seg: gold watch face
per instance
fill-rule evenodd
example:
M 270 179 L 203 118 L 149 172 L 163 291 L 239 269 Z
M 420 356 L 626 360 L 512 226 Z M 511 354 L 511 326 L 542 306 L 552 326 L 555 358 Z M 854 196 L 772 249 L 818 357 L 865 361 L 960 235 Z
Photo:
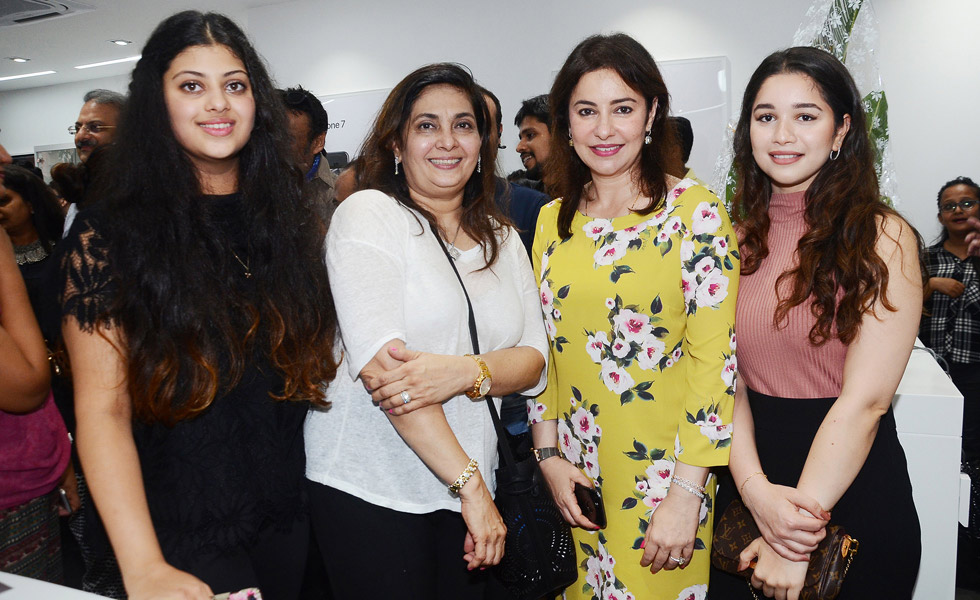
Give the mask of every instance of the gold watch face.
M 487 377 L 481 381 L 479 392 L 480 396 L 484 396 L 488 394 L 490 390 L 492 383 L 491 378 Z

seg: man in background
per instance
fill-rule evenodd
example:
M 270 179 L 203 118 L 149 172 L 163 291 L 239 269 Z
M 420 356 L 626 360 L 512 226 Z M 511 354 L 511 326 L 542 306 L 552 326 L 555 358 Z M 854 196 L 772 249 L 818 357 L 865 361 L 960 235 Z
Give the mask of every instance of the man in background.
M 329 222 L 336 207 L 336 183 L 337 177 L 331 170 L 324 151 L 325 139 L 329 125 L 328 114 L 318 99 L 310 92 L 299 86 L 279 91 L 286 106 L 295 159 L 305 173 L 304 178 L 303 195 L 304 199 L 319 218 L 325 229 L 329 226 Z
M 515 118 L 515 124 L 519 130 L 519 142 L 516 148 L 524 166 L 524 170 L 515 171 L 508 176 L 508 180 L 544 192 L 543 173 L 550 150 L 551 137 L 550 132 L 551 123 L 548 93 L 523 100 L 522 105 Z
M 88 165 L 88 162 L 96 148 L 105 147 L 112 143 L 115 131 L 126 102 L 126 97 L 120 93 L 105 89 L 94 89 L 83 95 L 83 104 L 75 123 L 67 129 L 73 135 L 77 154 L 83 165 Z M 70 202 L 65 216 L 64 235 L 68 232 L 79 209 L 78 203 L 85 194 L 81 192 L 76 199 Z M 92 177 L 85 167 L 70 169 L 79 189 L 86 188 Z M 68 201 L 70 199 L 62 193 L 63 198 Z
M 75 123 L 68 129 L 74 136 L 74 141 L 80 161 L 86 162 L 94 149 L 99 146 L 111 143 L 122 110 L 126 100 L 125 96 L 117 92 L 104 89 L 95 89 L 86 93 L 83 98 L 83 104 Z

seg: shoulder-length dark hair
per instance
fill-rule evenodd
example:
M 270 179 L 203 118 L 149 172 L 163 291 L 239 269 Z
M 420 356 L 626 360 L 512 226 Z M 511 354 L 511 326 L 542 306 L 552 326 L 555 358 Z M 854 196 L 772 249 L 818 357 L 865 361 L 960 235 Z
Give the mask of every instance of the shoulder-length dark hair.
M 357 173 L 358 189 L 377 189 L 395 198 L 399 203 L 420 213 L 427 219 L 432 227 L 437 227 L 435 217 L 411 198 L 404 170 L 411 167 L 404 163 L 395 174 L 394 148 L 396 144 L 404 148 L 408 127 L 415 102 L 426 88 L 433 85 L 449 85 L 461 91 L 471 101 L 481 139 L 480 158 L 482 165 L 481 172 L 473 172 L 464 187 L 462 204 L 461 229 L 481 244 L 487 266 L 494 264 L 499 252 L 498 234 L 509 220 L 500 213 L 494 201 L 496 179 L 494 170 L 497 148 L 490 140 L 490 116 L 483 93 L 468 71 L 460 65 L 452 63 L 436 63 L 421 67 L 408 75 L 394 87 L 384 103 L 364 144 Z
M 670 110 L 668 91 L 662 76 L 652 56 L 638 41 L 623 33 L 609 35 L 593 35 L 580 42 L 570 54 L 556 77 L 550 93 L 551 124 L 551 145 L 545 172 L 547 189 L 563 199 L 558 214 L 558 233 L 564 240 L 571 236 L 571 222 L 579 205 L 585 184 L 592 180 L 591 172 L 568 143 L 570 132 L 570 101 L 574 89 L 585 74 L 604 69 L 614 70 L 628 86 L 644 97 L 646 115 L 656 99 L 658 103 L 651 131 L 652 143 L 642 146 L 636 178 L 638 186 L 644 195 L 652 199 L 651 205 L 634 213 L 649 214 L 663 207 L 668 189 L 666 175 L 671 174 L 682 175 L 676 136 L 666 120 Z
M 102 326 L 121 326 L 134 414 L 143 420 L 171 424 L 191 417 L 208 407 L 215 397 L 241 380 L 246 364 L 257 351 L 266 356 L 285 384 L 273 396 L 279 399 L 322 401 L 321 384 L 336 374 L 332 345 L 337 323 L 322 258 L 322 242 L 314 217 L 301 203 L 301 175 L 291 164 L 285 110 L 263 63 L 239 26 L 221 14 L 184 11 L 161 22 L 150 37 L 133 72 L 127 101 L 111 149 L 112 169 L 99 169 L 95 181 L 95 197 L 105 205 L 105 228 L 111 265 L 118 289 L 109 311 L 100 318 Z M 223 45 L 245 64 L 256 111 L 250 138 L 238 155 L 238 191 L 247 257 L 256 284 L 247 290 L 241 285 L 242 271 L 230 247 L 229 234 L 218 225 L 212 203 L 204 198 L 197 171 L 175 137 L 164 98 L 163 76 L 174 58 L 189 47 Z
M 25 168 L 12 164 L 3 166 L 4 176 L 2 182 L 4 186 L 20 195 L 23 200 L 31 209 L 31 222 L 43 247 L 50 253 L 61 238 L 64 225 L 64 216 L 55 194 L 44 182 L 41 178 Z
M 863 316 L 879 299 L 888 310 L 895 310 L 887 300 L 888 268 L 875 249 L 884 218 L 902 218 L 881 199 L 874 165 L 874 156 L 869 137 L 860 93 L 845 66 L 829 52 L 812 47 L 795 47 L 773 53 L 762 62 L 750 79 L 743 97 L 739 121 L 734 135 L 734 161 L 738 178 L 731 212 L 742 234 L 739 245 L 743 253 L 742 274 L 754 273 L 769 253 L 767 242 L 770 225 L 768 210 L 772 189 L 770 181 L 753 158 L 750 131 L 754 103 L 760 89 L 769 76 L 788 73 L 804 75 L 813 82 L 821 97 L 831 108 L 836 128 L 843 126 L 845 114 L 850 116 L 850 126 L 835 161 L 828 159 L 805 192 L 807 230 L 798 243 L 799 265 L 781 274 L 776 285 L 777 291 L 788 280 L 791 285 L 789 295 L 779 300 L 774 318 L 776 327 L 784 322 L 790 309 L 812 299 L 812 312 L 816 320 L 809 334 L 810 343 L 819 345 L 834 337 L 847 345 L 855 339 Z

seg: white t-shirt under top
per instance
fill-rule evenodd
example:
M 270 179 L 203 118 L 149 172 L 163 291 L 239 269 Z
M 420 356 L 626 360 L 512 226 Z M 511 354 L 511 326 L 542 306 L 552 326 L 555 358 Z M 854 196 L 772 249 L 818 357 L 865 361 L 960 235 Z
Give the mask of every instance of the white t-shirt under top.
M 308 478 L 375 504 L 408 513 L 427 513 L 442 509 L 460 511 L 460 503 L 402 439 L 357 378 L 360 371 L 390 340 L 403 339 L 409 349 L 438 354 L 462 355 L 472 352 L 465 296 L 427 221 L 382 192 L 367 189 L 351 196 L 337 207 L 326 238 L 326 263 L 339 320 L 344 351 L 343 363 L 325 393 L 331 407 L 310 411 L 305 427 Z M 513 229 L 507 229 L 495 264 L 487 270 L 481 246 L 465 251 L 455 262 L 473 303 L 481 352 L 521 346 L 534 347 L 547 361 L 548 347 L 532 270 L 520 238 Z M 461 394 L 442 404 L 448 422 L 468 457 L 475 458 L 491 492 L 494 488 L 494 470 L 497 464 L 496 435 L 483 400 L 474 401 Z M 545 388 L 547 369 L 543 370 L 537 385 L 524 393 L 535 396 Z

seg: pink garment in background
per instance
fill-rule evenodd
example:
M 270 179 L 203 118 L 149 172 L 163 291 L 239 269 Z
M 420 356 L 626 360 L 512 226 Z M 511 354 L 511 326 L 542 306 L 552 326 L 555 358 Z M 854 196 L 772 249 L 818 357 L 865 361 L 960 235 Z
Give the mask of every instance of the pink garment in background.
M 51 393 L 39 409 L 25 414 L 14 414 L 0 411 L 0 510 L 17 506 L 48 493 L 55 488 L 68 465 L 71 450 L 67 431 L 61 416 Z

